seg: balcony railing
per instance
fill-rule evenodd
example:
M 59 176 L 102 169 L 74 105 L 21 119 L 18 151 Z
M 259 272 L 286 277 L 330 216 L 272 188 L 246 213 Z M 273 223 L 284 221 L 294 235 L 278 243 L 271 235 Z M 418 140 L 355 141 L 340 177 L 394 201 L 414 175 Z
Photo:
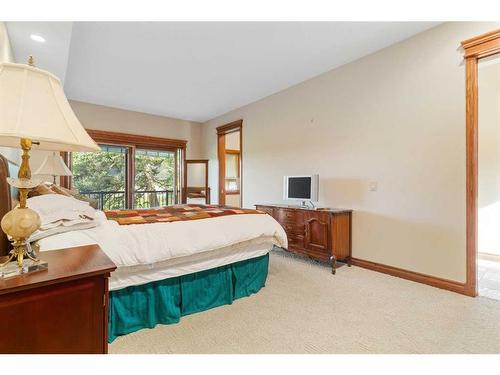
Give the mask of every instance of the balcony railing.
M 171 190 L 166 190 L 158 191 L 152 190 L 150 191 L 134 191 L 133 196 L 134 208 L 146 208 L 170 205 L 174 204 L 174 192 Z M 103 210 L 126 209 L 126 195 L 124 191 L 86 191 L 79 193 L 82 195 L 97 201 L 97 208 Z

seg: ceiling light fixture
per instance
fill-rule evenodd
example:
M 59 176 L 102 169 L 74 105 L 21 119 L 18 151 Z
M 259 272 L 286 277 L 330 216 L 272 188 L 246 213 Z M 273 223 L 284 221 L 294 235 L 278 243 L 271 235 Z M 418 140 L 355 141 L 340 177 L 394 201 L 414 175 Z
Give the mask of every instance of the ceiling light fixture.
M 43 43 L 45 42 L 45 38 L 42 37 L 42 36 L 35 34 L 31 34 L 30 36 L 32 40 L 36 41 L 37 42 Z

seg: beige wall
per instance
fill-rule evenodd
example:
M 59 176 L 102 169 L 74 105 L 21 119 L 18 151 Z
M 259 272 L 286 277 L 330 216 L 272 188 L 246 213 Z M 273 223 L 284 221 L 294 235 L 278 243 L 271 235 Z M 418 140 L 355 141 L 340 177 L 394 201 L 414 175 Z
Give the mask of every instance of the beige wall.
M 0 62 L 13 62 L 13 58 L 9 39 L 6 28 L 4 22 L 0 22 Z M 20 160 L 20 151 L 16 149 L 7 147 L 0 147 L 0 153 L 8 159 L 19 164 Z
M 10 43 L 6 27 L 4 22 L 0 21 L 0 62 L 13 62 L 13 57 Z
M 243 205 L 248 208 L 257 203 L 282 203 L 282 176 L 287 175 L 320 173 L 320 206 L 353 208 L 353 253 L 355 257 L 461 282 L 465 282 L 465 76 L 460 41 L 499 27 L 500 23 L 447 23 L 366 57 L 210 121 L 203 126 L 204 157 L 210 159 L 210 184 L 213 191 L 217 191 L 217 161 L 215 127 L 243 118 Z M 369 191 L 371 182 L 376 182 L 377 191 Z
M 201 154 L 201 124 L 199 123 L 181 120 L 120 109 L 86 103 L 75 101 L 70 101 L 71 106 L 83 126 L 88 129 L 101 130 L 135 134 L 184 140 L 188 141 L 186 155 L 187 159 L 193 159 L 200 158 Z M 32 170 L 34 171 L 43 162 L 44 158 L 47 153 L 42 151 L 33 152 L 32 159 Z
M 500 255 L 500 232 L 498 226 L 500 222 L 500 57 L 486 61 L 480 64 L 478 69 L 479 93 L 479 138 L 478 173 L 478 251 Z

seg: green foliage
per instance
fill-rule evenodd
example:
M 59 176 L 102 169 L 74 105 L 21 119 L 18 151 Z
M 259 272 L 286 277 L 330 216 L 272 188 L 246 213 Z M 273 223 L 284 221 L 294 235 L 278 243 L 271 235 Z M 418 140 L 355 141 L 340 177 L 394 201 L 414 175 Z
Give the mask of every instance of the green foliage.
M 125 171 L 126 159 L 124 153 L 112 152 L 101 152 L 92 153 L 80 153 L 76 152 L 72 154 L 72 167 L 74 187 L 82 193 L 92 191 L 125 191 Z
M 173 153 L 157 152 L 145 152 L 137 151 L 135 161 L 135 191 L 157 191 L 174 190 L 175 160 Z M 135 207 L 140 208 L 156 207 L 158 206 L 172 204 L 171 198 L 168 203 L 166 194 L 142 193 L 135 193 L 134 202 Z M 170 197 L 174 197 L 171 193 Z
M 157 156 L 144 154 L 138 151 L 136 154 L 135 163 L 135 167 L 136 171 L 135 176 L 135 191 L 148 190 L 173 190 L 174 186 L 175 165 L 174 154 L 172 153 L 161 153 Z
M 73 179 L 74 187 L 82 193 L 95 192 L 124 192 L 116 195 L 105 195 L 106 202 L 102 202 L 105 209 L 125 208 L 126 164 L 126 157 L 127 147 L 101 146 L 104 151 L 93 153 L 73 153 L 72 157 Z M 137 150 L 135 160 L 135 192 L 146 191 L 157 191 L 174 190 L 175 158 L 173 153 L 141 150 Z M 167 203 L 165 193 L 134 193 L 135 207 L 144 208 L 173 203 L 171 197 Z M 94 194 L 94 199 L 100 196 Z

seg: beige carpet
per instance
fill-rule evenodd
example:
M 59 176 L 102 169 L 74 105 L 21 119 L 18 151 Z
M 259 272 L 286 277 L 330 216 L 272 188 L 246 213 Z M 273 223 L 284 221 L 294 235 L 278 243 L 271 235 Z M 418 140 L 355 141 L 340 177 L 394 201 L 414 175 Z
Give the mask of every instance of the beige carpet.
M 500 302 L 480 297 L 475 299 L 356 267 L 341 267 L 333 277 L 328 266 L 286 254 L 281 251 L 273 251 L 270 260 L 270 269 L 267 284 L 259 293 L 236 301 L 232 304 L 182 318 L 179 324 L 158 326 L 153 329 L 145 329 L 119 338 L 109 347 L 110 353 L 500 353 Z

